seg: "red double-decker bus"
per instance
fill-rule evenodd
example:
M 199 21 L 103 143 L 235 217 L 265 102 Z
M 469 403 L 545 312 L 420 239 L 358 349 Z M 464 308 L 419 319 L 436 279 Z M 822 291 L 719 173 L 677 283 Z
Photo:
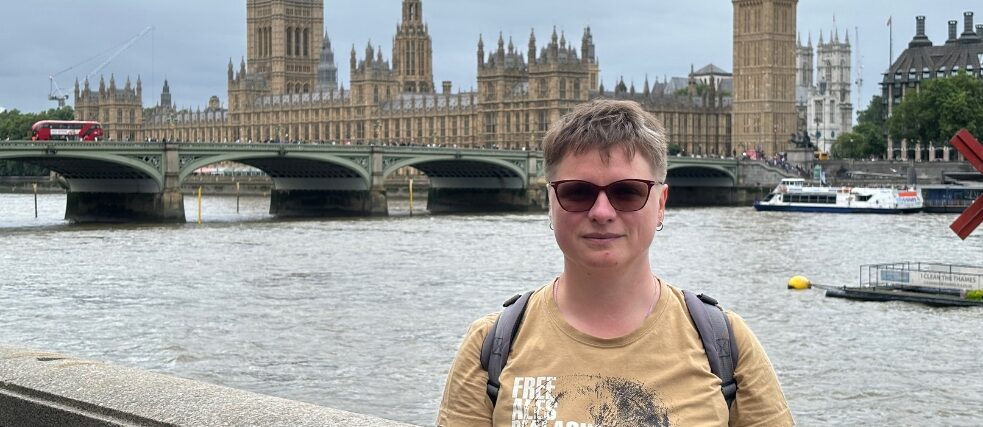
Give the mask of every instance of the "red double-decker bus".
M 42 140 L 94 141 L 96 141 L 103 136 L 103 130 L 99 122 L 90 121 L 41 120 L 32 125 L 31 139 L 35 141 Z

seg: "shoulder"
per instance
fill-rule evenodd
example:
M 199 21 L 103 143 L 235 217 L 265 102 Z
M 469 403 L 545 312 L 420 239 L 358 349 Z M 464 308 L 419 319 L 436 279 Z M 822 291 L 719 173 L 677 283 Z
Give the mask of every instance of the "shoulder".
M 485 315 L 471 322 L 471 323 L 465 336 L 465 343 L 476 339 L 479 341 L 483 339 L 492 327 L 499 316 L 501 312 L 493 312 Z

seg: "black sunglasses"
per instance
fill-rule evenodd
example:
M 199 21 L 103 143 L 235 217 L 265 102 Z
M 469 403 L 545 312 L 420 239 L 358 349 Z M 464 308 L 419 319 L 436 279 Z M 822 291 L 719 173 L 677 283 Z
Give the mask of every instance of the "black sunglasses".
M 652 187 L 660 182 L 650 180 L 634 179 L 623 179 L 603 186 L 599 186 L 590 182 L 581 180 L 563 180 L 550 182 L 549 185 L 553 188 L 558 202 L 563 209 L 569 212 L 584 212 L 590 210 L 596 202 L 599 193 L 603 191 L 612 207 L 616 210 L 625 212 L 638 211 L 645 206 L 649 198 Z

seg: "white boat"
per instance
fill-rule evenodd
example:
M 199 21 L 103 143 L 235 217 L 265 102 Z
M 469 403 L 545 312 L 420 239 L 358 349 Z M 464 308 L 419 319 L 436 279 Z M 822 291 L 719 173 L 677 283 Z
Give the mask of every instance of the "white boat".
M 763 200 L 754 202 L 755 209 L 759 211 L 786 211 L 848 213 L 913 213 L 923 210 L 923 200 L 919 190 L 912 188 L 867 187 L 839 187 L 807 185 L 806 180 L 801 178 L 786 178 Z

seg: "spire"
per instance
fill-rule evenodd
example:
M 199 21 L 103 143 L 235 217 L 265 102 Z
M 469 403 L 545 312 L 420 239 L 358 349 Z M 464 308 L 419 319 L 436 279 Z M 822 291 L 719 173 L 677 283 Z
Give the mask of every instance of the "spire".
M 483 64 L 484 60 L 484 46 L 483 39 L 481 34 L 479 34 L 479 39 L 477 49 L 477 57 L 478 65 L 480 66 Z
M 132 88 L 131 82 L 129 76 L 127 75 L 125 83 L 124 88 L 126 91 L 130 91 Z
M 510 35 L 508 43 L 508 52 L 509 54 L 513 54 L 515 50 L 514 47 L 513 41 L 511 35 Z
M 528 60 L 529 64 L 533 64 L 536 59 L 536 40 L 534 32 L 534 29 L 531 28 L 529 41 L 528 48 Z
M 849 31 L 846 31 L 845 35 L 845 39 L 844 43 L 847 45 L 849 45 Z
M 595 62 L 594 53 L 594 46 L 592 37 L 589 26 L 586 26 L 584 32 L 582 39 L 581 50 L 581 57 L 582 61 L 587 62 Z
M 557 44 L 558 37 L 556 29 L 556 25 L 555 27 L 554 25 L 553 30 L 551 37 L 551 43 L 553 44 Z
M 142 93 L 142 83 L 140 75 L 138 75 L 136 82 L 136 92 L 138 96 Z
M 503 34 L 501 31 L 499 36 L 498 43 L 498 51 L 500 52 L 504 52 L 504 43 Z
M 379 64 L 383 63 L 384 59 L 383 60 L 381 45 L 378 46 L 377 55 L 377 59 L 376 59 Z
M 643 94 L 647 99 L 651 94 L 649 80 L 648 75 L 646 72 L 643 90 Z
M 351 49 L 350 58 L 350 68 L 353 72 L 356 70 L 357 62 L 355 45 L 353 44 Z
M 228 81 L 232 81 L 234 78 L 234 72 L 233 65 L 231 57 L 229 59 L 227 70 L 227 77 Z
M 566 45 L 566 43 L 564 31 L 561 30 L 560 45 L 561 47 L 565 47 Z
M 116 86 L 115 82 L 114 73 L 111 73 L 111 76 L 109 84 L 109 89 L 110 91 L 114 91 L 116 90 Z
M 811 30 L 808 34 L 808 47 L 812 48 L 812 45 Z
M 239 74 L 240 72 L 240 77 L 244 77 L 246 70 L 246 64 L 243 56 L 241 59 L 240 66 Z
M 822 45 L 824 44 L 823 33 L 821 29 L 819 32 L 819 36 L 818 45 Z

